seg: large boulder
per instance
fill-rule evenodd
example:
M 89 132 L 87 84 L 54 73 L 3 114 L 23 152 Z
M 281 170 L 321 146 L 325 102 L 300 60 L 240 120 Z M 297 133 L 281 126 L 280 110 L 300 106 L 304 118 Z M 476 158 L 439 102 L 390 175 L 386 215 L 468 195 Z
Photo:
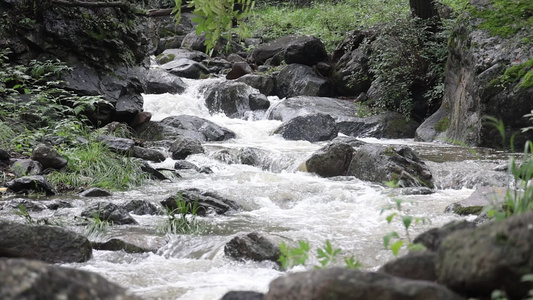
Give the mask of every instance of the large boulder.
M 346 174 L 364 180 L 381 183 L 384 182 L 392 182 L 400 187 L 425 186 L 430 188 L 434 187 L 431 171 L 411 148 L 404 146 L 386 146 L 374 144 L 367 144 L 359 148 L 355 153 Z
M 37 161 L 30 159 L 17 159 L 12 162 L 10 169 L 16 176 L 36 175 L 40 175 L 43 173 L 44 169 L 42 165 Z
M 231 210 L 236 210 L 240 207 L 233 201 L 223 197 L 215 193 L 206 191 L 202 191 L 198 189 L 190 188 L 192 189 L 185 189 L 180 191 L 175 195 L 167 198 L 160 203 L 168 209 L 172 210 L 178 208 L 176 201 L 185 201 L 192 204 L 196 202 L 198 206 L 198 215 L 204 215 L 211 211 L 213 211 L 218 214 L 223 214 Z
M 135 157 L 155 162 L 161 162 L 165 160 L 166 158 L 164 154 L 160 151 L 153 149 L 143 147 L 135 146 L 134 146 L 131 154 L 134 158 Z
M 379 272 L 385 273 L 394 276 L 408 279 L 419 280 L 436 281 L 437 278 L 435 270 L 435 260 L 436 254 L 432 251 L 414 251 L 416 252 L 411 252 L 394 260 L 388 262 L 379 269 Z
M 317 74 L 311 67 L 300 64 L 291 64 L 282 69 L 276 77 L 277 85 L 277 94 L 280 98 L 304 95 L 311 96 L 332 96 L 332 90 L 330 82 L 325 78 Z
M 440 121 L 446 124 L 445 128 L 433 127 L 433 134 L 428 130 L 418 137 L 426 141 L 443 136 L 449 140 L 462 142 L 473 146 L 502 147 L 502 138 L 497 128 L 484 120 L 484 116 L 492 116 L 504 122 L 507 137 L 531 124 L 527 118 L 521 118 L 533 110 L 533 83 L 531 75 L 533 64 L 533 47 L 523 40 L 530 40 L 533 33 L 531 22 L 530 6 L 525 5 L 518 9 L 519 4 L 507 0 L 504 4 L 517 8 L 505 9 L 501 6 L 492 5 L 492 1 L 469 1 L 467 10 L 475 13 L 462 14 L 458 20 L 449 40 L 448 59 L 446 66 L 444 96 L 439 117 L 431 120 L 433 124 Z M 531 132 L 515 136 L 516 147 L 520 148 L 526 139 L 531 139 Z
M 325 269 L 294 273 L 280 277 L 270 283 L 269 291 L 265 295 L 264 300 L 313 300 L 334 299 L 357 300 L 377 299 L 384 300 L 459 300 L 463 298 L 443 286 L 428 281 L 403 279 L 386 274 L 369 272 L 340 268 L 329 268 Z
M 326 141 L 335 138 L 338 134 L 338 130 L 336 126 L 335 121 L 330 115 L 320 114 L 313 114 L 315 115 L 300 116 L 290 120 L 282 125 L 274 131 L 274 134 L 279 134 L 284 138 L 288 140 L 305 140 L 311 142 Z
M 158 140 L 169 140 L 174 139 L 180 136 L 184 136 L 197 139 L 202 142 L 207 141 L 224 141 L 235 137 L 235 133 L 228 129 L 220 126 L 208 120 L 195 116 L 183 115 L 167 117 L 159 122 L 149 122 L 137 128 L 139 138 L 151 141 Z
M 46 179 L 44 176 L 38 175 L 33 175 L 31 176 L 26 176 L 14 179 L 6 183 L 5 186 L 10 190 L 16 193 L 26 193 L 31 192 L 44 193 L 48 196 L 55 195 L 55 191 L 50 183 Z
M 351 101 L 325 97 L 303 96 L 297 96 L 288 98 L 277 103 L 270 109 L 267 118 L 271 120 L 280 120 L 284 122 L 288 121 L 296 117 L 321 113 L 330 115 L 337 120 L 340 119 L 349 118 L 354 116 L 358 110 L 358 107 Z
M 354 148 L 348 144 L 337 142 L 333 142 L 313 153 L 312 156 L 305 162 L 306 170 L 309 172 L 315 173 L 323 177 L 329 177 L 345 175 L 354 153 Z
M 0 257 L 21 258 L 34 259 L 52 263 L 84 262 L 90 259 L 92 255 L 92 249 L 90 243 L 87 238 L 81 235 L 67 230 L 63 228 L 48 226 L 33 226 L 20 224 L 7 221 L 0 221 Z
M 146 84 L 145 93 L 150 94 L 161 94 L 165 93 L 176 94 L 183 93 L 187 86 L 179 76 L 172 74 L 165 70 L 160 68 L 150 68 L 148 71 L 145 84 Z
M 127 300 L 140 300 L 140 298 L 127 291 L 127 290 L 105 279 L 101 276 L 94 273 L 76 269 L 62 267 L 48 264 L 37 261 L 20 259 L 5 259 L 0 261 L 0 298 L 7 300 L 62 299 L 83 299 L 106 300 L 118 299 Z
M 44 144 L 40 144 L 34 148 L 32 152 L 31 158 L 34 160 L 39 162 L 44 168 L 61 169 L 67 165 L 67 159 L 61 156 L 56 150 L 51 147 Z
M 336 65 L 336 71 L 334 74 L 334 88 L 339 95 L 346 96 L 359 96 L 362 92 L 366 92 L 370 88 L 372 76 L 369 71 L 369 56 L 362 50 L 357 49 L 347 53 L 339 59 Z
M 406 120 L 405 116 L 396 112 L 386 112 L 363 118 L 355 117 L 337 118 L 337 125 L 340 132 L 346 135 L 360 137 L 391 138 L 389 139 L 409 138 L 413 138 L 419 125 L 417 122 L 412 119 Z
M 284 59 L 287 64 L 301 64 L 311 66 L 315 65 L 320 62 L 327 60 L 328 56 L 324 45 L 321 40 L 315 37 L 311 36 L 303 36 L 292 41 L 286 46 L 285 50 Z
M 244 116 L 246 112 L 256 109 L 262 109 L 253 105 L 253 96 L 260 93 L 246 84 L 241 82 L 229 81 L 222 81 L 208 86 L 204 89 L 205 103 L 211 113 L 222 112 L 229 117 L 236 118 L 240 118 Z
M 201 144 L 197 139 L 186 137 L 178 137 L 171 145 L 169 149 L 172 158 L 177 160 L 181 159 L 185 159 L 188 155 L 195 154 L 204 153 L 204 149 Z
M 275 78 L 271 75 L 247 74 L 235 80 L 237 82 L 241 82 L 246 84 L 258 90 L 262 94 L 267 96 L 271 96 L 275 95 L 276 83 Z
M 498 187 L 484 186 L 478 188 L 468 197 L 452 204 L 445 208 L 445 212 L 451 212 L 455 213 L 459 215 L 478 215 L 482 212 L 485 207 L 489 206 L 493 206 L 495 209 L 502 208 L 502 205 L 505 205 L 505 200 L 507 193 L 507 187 Z
M 118 153 L 126 155 L 130 155 L 132 152 L 135 145 L 135 141 L 132 139 L 115 137 L 115 136 L 104 135 L 100 135 L 99 137 L 98 135 L 98 141 L 100 141 L 112 151 Z
M 310 62 L 316 61 L 315 63 L 322 60 L 326 57 L 325 48 L 322 52 L 323 44 L 315 38 L 307 36 L 303 36 L 289 35 L 290 36 L 285 36 L 271 42 L 259 45 L 252 50 L 248 56 L 248 60 L 258 65 L 262 65 L 269 59 L 277 55 L 284 55 L 285 50 L 289 47 L 293 48 L 294 55 L 289 54 L 289 59 L 299 60 L 297 58 L 302 55 L 295 55 L 297 54 L 302 52 L 301 45 L 308 43 L 309 45 L 313 44 L 313 49 L 305 49 L 313 52 L 312 59 L 308 60 Z
M 229 257 L 236 260 L 250 259 L 256 261 L 272 261 L 277 263 L 281 253 L 278 246 L 271 241 L 268 237 L 256 232 L 253 232 L 246 235 L 237 236 L 230 240 L 224 247 L 224 254 Z
M 490 297 L 492 291 L 497 288 L 505 291 L 510 299 L 523 299 L 533 286 L 531 281 L 522 282 L 522 276 L 533 273 L 533 229 L 533 211 L 513 216 L 501 222 L 491 222 L 473 229 L 467 229 L 454 232 L 444 239 L 437 252 L 436 267 L 439 282 L 468 297 Z
M 163 69 L 172 74 L 180 77 L 194 79 L 198 79 L 209 74 L 209 70 L 202 64 L 193 60 L 183 58 L 174 60 L 160 66 Z
M 97 203 L 88 207 L 82 211 L 81 216 L 89 218 L 97 218 L 100 220 L 109 222 L 116 225 L 131 224 L 139 224 L 129 214 L 127 210 L 113 203 L 107 202 L 100 202 L 102 203 Z

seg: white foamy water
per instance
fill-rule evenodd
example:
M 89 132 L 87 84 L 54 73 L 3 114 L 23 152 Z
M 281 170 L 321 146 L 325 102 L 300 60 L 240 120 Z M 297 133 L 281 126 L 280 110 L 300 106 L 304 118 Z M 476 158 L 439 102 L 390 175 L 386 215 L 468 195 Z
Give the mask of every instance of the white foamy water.
M 328 179 L 307 173 L 298 172 L 298 165 L 324 144 L 301 141 L 287 141 L 270 133 L 282 123 L 278 121 L 230 119 L 220 114 L 210 115 L 198 90 L 205 82 L 186 80 L 189 87 L 183 95 L 145 95 L 145 110 L 153 114 L 152 120 L 159 120 L 172 115 L 190 114 L 208 119 L 235 132 L 236 138 L 228 141 L 205 143 L 206 154 L 189 156 L 188 161 L 213 169 L 213 174 L 182 173 L 183 178 L 171 183 L 160 182 L 114 196 L 125 201 L 131 199 L 144 199 L 157 203 L 180 189 L 193 187 L 217 193 L 238 203 L 244 209 L 221 216 L 201 217 L 209 229 L 207 234 L 198 236 L 190 235 L 167 236 L 168 243 L 156 253 L 128 254 L 121 252 L 95 251 L 94 258 L 85 263 L 67 265 L 95 272 L 129 289 L 145 299 L 219 299 L 229 290 L 250 290 L 266 292 L 270 281 L 283 274 L 270 263 L 232 261 L 224 256 L 224 245 L 236 235 L 257 231 L 271 235 L 275 240 L 293 244 L 300 240 L 309 241 L 312 251 L 308 269 L 317 264 L 316 249 L 328 240 L 337 248 L 342 248 L 341 256 L 354 256 L 367 269 L 375 269 L 393 257 L 389 251 L 383 249 L 382 237 L 393 230 L 403 234 L 399 222 L 388 225 L 380 209 L 392 203 L 391 190 L 380 185 L 348 177 Z M 413 227 L 412 236 L 430 228 L 442 225 L 459 217 L 443 213 L 445 206 L 471 195 L 472 189 L 440 190 L 431 195 L 399 196 L 404 202 L 404 212 L 415 216 L 428 218 L 433 223 Z M 228 164 L 216 159 L 216 154 L 223 149 L 249 148 L 261 149 L 269 160 L 264 168 L 238 164 Z M 148 227 L 155 227 L 164 217 L 134 216 L 140 223 Z M 415 143 L 411 141 L 384 141 L 393 144 Z M 169 158 L 162 166 L 172 167 L 173 161 Z M 306 269 L 299 267 L 291 271 Z

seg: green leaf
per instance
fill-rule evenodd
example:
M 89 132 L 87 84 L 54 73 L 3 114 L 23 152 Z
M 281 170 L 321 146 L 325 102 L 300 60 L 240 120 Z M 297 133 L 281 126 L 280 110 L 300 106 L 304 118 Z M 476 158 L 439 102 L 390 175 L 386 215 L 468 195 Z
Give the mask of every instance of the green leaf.
M 397 215 L 397 213 L 394 213 L 390 214 L 390 215 L 386 217 L 387 222 L 390 224 L 395 216 Z
M 404 225 L 404 226 L 407 230 L 409 228 L 411 224 L 413 219 L 412 216 L 404 216 L 402 219 L 402 221 Z
M 390 241 L 393 237 L 395 238 L 399 238 L 399 236 L 397 232 L 392 232 L 388 234 L 384 236 L 383 235 L 383 240 L 384 246 L 387 250 L 389 247 Z
M 400 250 L 404 243 L 404 241 L 400 240 L 391 245 L 391 247 L 390 247 L 394 255 L 397 256 Z

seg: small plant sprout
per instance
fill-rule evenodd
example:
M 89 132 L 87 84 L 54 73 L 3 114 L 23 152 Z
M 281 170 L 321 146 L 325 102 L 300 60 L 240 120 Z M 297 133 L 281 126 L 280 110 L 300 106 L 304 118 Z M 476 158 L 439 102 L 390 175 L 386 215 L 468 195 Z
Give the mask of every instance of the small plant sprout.
M 399 199 L 394 199 L 394 205 L 388 206 L 381 210 L 381 213 L 384 213 L 385 211 L 396 210 L 386 216 L 387 223 L 391 224 L 393 220 L 399 219 L 405 231 L 405 236 L 403 239 L 395 230 L 383 236 L 383 243 L 385 248 L 391 250 L 395 257 L 396 256 L 405 244 L 407 249 L 411 251 L 420 251 L 425 249 L 424 245 L 418 244 L 413 244 L 410 234 L 410 229 L 413 224 L 424 223 L 422 224 L 429 223 L 428 219 L 424 217 L 415 217 L 407 214 L 402 210 L 402 206 L 403 200 Z
M 309 253 L 310 249 L 309 244 L 310 243 L 300 240 L 298 242 L 298 247 L 291 247 L 283 242 L 279 246 L 281 254 L 278 260 L 281 263 L 282 269 L 286 270 L 295 266 L 300 265 L 305 265 L 309 257 Z
M 182 199 L 181 195 L 178 195 L 175 200 L 176 205 L 176 209 L 166 208 L 166 219 L 164 223 L 157 228 L 157 231 L 164 234 L 199 234 L 205 231 L 205 224 L 196 219 L 200 207 L 197 200 L 192 203 Z
M 36 222 L 32 217 L 27 210 L 27 209 L 22 203 L 18 205 L 18 211 L 15 211 L 14 213 L 19 216 L 24 218 L 27 225 L 35 225 L 36 223 Z
M 86 234 L 87 238 L 97 238 L 102 235 L 105 235 L 108 229 L 112 224 L 112 222 L 109 222 L 109 218 L 105 220 L 102 220 L 100 215 L 100 211 L 99 211 L 94 214 L 92 218 L 89 219 L 89 223 L 86 227 Z
M 320 265 L 321 266 L 317 266 L 314 268 L 321 269 L 327 267 L 327 266 L 335 263 L 337 259 L 338 254 L 341 252 L 341 249 L 334 249 L 331 244 L 330 240 L 326 240 L 326 243 L 324 248 L 318 248 L 317 251 L 317 255 Z

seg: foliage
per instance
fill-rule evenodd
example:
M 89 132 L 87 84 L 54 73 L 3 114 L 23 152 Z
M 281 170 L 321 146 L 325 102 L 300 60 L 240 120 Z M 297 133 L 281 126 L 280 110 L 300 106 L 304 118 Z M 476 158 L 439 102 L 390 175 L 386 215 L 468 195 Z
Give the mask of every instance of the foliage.
M 521 88 L 525 89 L 533 87 L 533 57 L 527 61 L 523 63 L 513 65 L 506 69 L 503 75 L 490 82 L 492 85 L 501 86 L 505 88 L 509 87 L 513 84 L 518 83 L 517 88 Z
M 196 219 L 198 210 L 199 208 L 198 201 L 190 202 L 183 200 L 179 193 L 175 200 L 177 208 L 173 209 L 166 207 L 166 216 L 167 218 L 163 224 L 159 226 L 157 230 L 161 233 L 176 234 L 199 234 L 205 231 L 206 228 L 204 223 Z
M 481 18 L 481 23 L 479 24 L 479 28 L 488 30 L 491 35 L 498 35 L 502 37 L 510 37 L 522 30 L 531 30 L 533 27 L 533 15 L 531 15 L 531 11 L 533 11 L 533 2 L 529 1 L 499 0 L 491 0 L 492 4 L 491 8 L 482 9 L 478 9 L 474 7 L 469 8 L 474 18 Z
M 299 265 L 305 266 L 309 258 L 310 246 L 308 242 L 301 240 L 298 241 L 298 246 L 292 247 L 288 246 L 284 241 L 279 246 L 281 254 L 278 260 L 281 264 L 282 269 L 286 270 Z M 329 240 L 326 240 L 324 247 L 317 249 L 317 257 L 319 265 L 314 268 L 321 269 L 326 268 L 336 263 L 338 256 L 342 250 L 334 248 Z M 363 265 L 352 256 L 350 257 L 344 257 L 344 260 L 346 268 L 355 269 L 359 268 Z
M 188 7 L 194 7 L 193 14 L 197 16 L 192 21 L 198 23 L 196 30 L 197 35 L 205 34 L 206 53 L 211 55 L 219 40 L 223 37 L 228 43 L 228 47 L 234 33 L 243 38 L 248 36 L 248 30 L 243 21 L 250 16 L 254 8 L 255 2 L 251 0 L 220 0 L 216 1 L 208 0 L 188 0 Z M 176 23 L 180 23 L 182 0 L 175 0 L 175 7 L 173 11 L 175 15 Z M 232 26 L 234 21 L 237 23 L 237 27 Z
M 101 235 L 105 235 L 108 229 L 112 224 L 113 223 L 108 221 L 110 219 L 102 220 L 100 216 L 100 210 L 93 215 L 93 217 L 89 219 L 89 224 L 86 226 L 85 231 L 85 235 L 89 238 L 97 238 Z
M 295 7 L 290 5 L 280 6 L 266 6 L 258 9 L 251 20 L 251 30 L 254 36 L 260 37 L 266 41 L 272 40 L 289 34 L 311 35 L 315 36 L 323 41 L 327 49 L 330 53 L 344 37 L 347 32 L 362 27 L 369 27 L 378 23 L 392 21 L 409 13 L 409 6 L 407 1 L 399 0 L 389 0 L 385 6 L 381 0 L 360 1 L 356 0 L 347 0 L 345 1 L 318 1 L 307 7 Z
M 19 216 L 24 218 L 27 225 L 33 225 L 37 224 L 37 223 L 29 213 L 24 205 L 22 203 L 18 205 L 18 211 L 15 211 L 14 213 Z
M 441 30 L 437 33 L 432 32 L 433 20 L 426 21 L 414 18 L 400 18 L 383 26 L 380 33 L 371 44 L 370 70 L 380 83 L 382 95 L 377 99 L 371 99 L 377 107 L 387 110 L 397 111 L 409 118 L 415 102 L 413 92 L 419 90 L 425 91 L 423 98 L 430 105 L 440 104 L 443 94 L 444 67 L 447 54 L 447 30 Z
M 381 210 L 381 213 L 392 210 L 393 212 L 387 215 L 386 220 L 390 225 L 394 219 L 399 219 L 405 231 L 405 237 L 402 238 L 395 230 L 382 237 L 385 248 L 391 250 L 396 257 L 402 248 L 405 245 L 409 251 L 420 251 L 426 248 L 420 244 L 413 244 L 410 235 L 410 228 L 414 224 L 430 222 L 426 217 L 417 217 L 405 214 L 402 208 L 403 199 L 394 199 L 394 205 L 387 206 Z
M 67 172 L 56 171 L 48 175 L 49 181 L 53 183 L 62 183 L 74 187 L 85 187 L 87 186 L 98 187 L 111 190 L 124 190 L 132 187 L 141 185 L 147 178 L 147 174 L 141 170 L 141 162 L 133 158 L 127 157 L 114 153 L 101 143 L 91 139 L 87 144 L 83 144 L 76 147 L 67 149 L 60 153 L 67 158 L 68 163 L 67 168 Z

